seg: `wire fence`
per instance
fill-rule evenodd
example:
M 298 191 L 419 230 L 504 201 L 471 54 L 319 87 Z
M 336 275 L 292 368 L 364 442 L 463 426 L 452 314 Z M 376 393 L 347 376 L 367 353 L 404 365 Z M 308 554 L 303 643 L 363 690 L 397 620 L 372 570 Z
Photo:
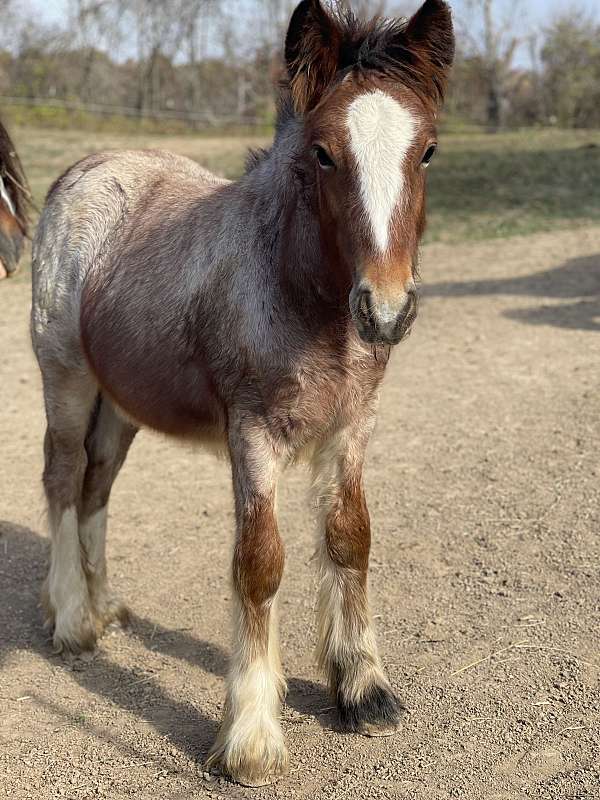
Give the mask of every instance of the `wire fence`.
M 252 116 L 228 114 L 217 114 L 209 110 L 199 111 L 188 111 L 169 109 L 141 109 L 133 107 L 98 104 L 91 104 L 74 101 L 68 101 L 52 98 L 40 98 L 0 96 L 0 105 L 29 107 L 30 108 L 52 108 L 70 112 L 78 112 L 107 117 L 114 116 L 143 120 L 155 120 L 178 121 L 192 125 L 199 125 L 218 128 L 230 125 L 235 126 L 260 126 L 265 124 L 265 120 Z

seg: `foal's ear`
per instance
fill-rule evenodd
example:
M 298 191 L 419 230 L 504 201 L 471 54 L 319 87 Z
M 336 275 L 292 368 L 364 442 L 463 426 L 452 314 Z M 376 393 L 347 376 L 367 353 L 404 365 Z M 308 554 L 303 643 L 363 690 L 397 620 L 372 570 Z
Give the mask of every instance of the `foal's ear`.
M 441 69 L 449 70 L 454 60 L 455 48 L 455 41 L 450 6 L 442 0 L 427 0 L 407 23 L 406 34 L 410 44 L 414 47 L 422 47 L 426 50 L 430 60 Z
M 290 22 L 285 43 L 285 57 L 294 107 L 299 114 L 304 114 L 316 106 L 326 89 L 334 78 L 338 67 L 341 39 L 341 33 L 335 21 L 322 6 L 320 0 L 302 0 L 293 13 Z
M 408 22 L 403 32 L 403 41 L 396 42 L 404 53 L 399 55 L 399 59 L 411 61 L 413 55 L 413 65 L 415 74 L 429 91 L 433 90 L 441 102 L 455 52 L 455 40 L 450 6 L 442 0 L 427 0 Z

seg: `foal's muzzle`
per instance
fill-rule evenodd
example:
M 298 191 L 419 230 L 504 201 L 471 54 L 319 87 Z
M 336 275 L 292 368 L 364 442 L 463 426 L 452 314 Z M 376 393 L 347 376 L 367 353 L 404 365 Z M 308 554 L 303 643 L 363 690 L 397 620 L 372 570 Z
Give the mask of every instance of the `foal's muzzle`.
M 412 287 L 392 303 L 385 301 L 378 300 L 372 290 L 364 285 L 360 285 L 352 290 L 350 297 L 350 304 L 351 312 L 359 334 L 365 343 L 394 345 L 399 343 L 409 332 L 416 318 L 418 310 L 418 294 L 416 288 Z

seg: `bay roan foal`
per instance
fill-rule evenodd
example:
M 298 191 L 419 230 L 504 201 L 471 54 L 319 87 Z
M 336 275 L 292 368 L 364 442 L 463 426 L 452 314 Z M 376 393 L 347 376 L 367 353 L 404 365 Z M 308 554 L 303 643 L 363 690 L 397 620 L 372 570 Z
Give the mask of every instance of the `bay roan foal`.
M 36 237 L 33 270 L 32 336 L 43 379 L 47 423 L 44 480 L 52 532 L 52 559 L 45 595 L 56 648 L 74 652 L 91 649 L 107 624 L 127 614 L 107 585 L 105 546 L 108 495 L 139 425 L 177 436 L 225 446 L 231 461 L 237 521 L 233 566 L 235 637 L 223 722 L 210 758 L 238 781 L 255 786 L 275 779 L 286 768 L 287 756 L 278 716 L 285 685 L 279 661 L 274 605 L 284 566 L 284 549 L 277 527 L 275 504 L 277 479 L 284 466 L 303 454 L 312 461 L 319 509 L 319 655 L 345 727 L 368 735 L 388 735 L 398 727 L 401 708 L 383 671 L 368 610 L 367 585 L 370 527 L 361 474 L 389 349 L 407 334 L 416 316 L 415 267 L 425 219 L 425 169 L 436 147 L 435 119 L 454 52 L 450 8 L 440 0 L 428 0 L 411 20 L 360 23 L 345 13 L 325 9 L 318 0 L 304 0 L 293 13 L 285 45 L 287 68 L 274 143 L 269 150 L 252 155 L 244 177 L 232 183 L 217 178 L 185 158 L 158 151 L 95 154 L 74 165 L 51 188 Z

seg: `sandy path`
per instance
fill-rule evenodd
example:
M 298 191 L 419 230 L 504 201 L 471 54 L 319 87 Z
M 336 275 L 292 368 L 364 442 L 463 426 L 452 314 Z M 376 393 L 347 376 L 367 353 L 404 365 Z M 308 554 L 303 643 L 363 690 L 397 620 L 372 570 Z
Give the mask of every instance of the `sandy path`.
M 383 393 L 380 421 L 370 449 L 367 480 L 374 534 L 371 573 L 372 600 L 383 656 L 391 677 L 413 711 L 401 736 L 370 741 L 337 733 L 328 698 L 313 663 L 315 581 L 311 563 L 313 526 L 306 514 L 306 477 L 298 470 L 287 475 L 279 506 L 288 559 L 281 608 L 283 657 L 291 688 L 282 719 L 291 754 L 291 773 L 275 787 L 251 791 L 220 781 L 206 782 L 196 768 L 214 735 L 224 694 L 230 602 L 227 574 L 233 525 L 227 464 L 147 433 L 139 437 L 115 489 L 111 510 L 110 563 L 114 582 L 135 613 L 133 631 L 108 635 L 95 662 L 73 671 L 52 655 L 36 603 L 48 553 L 40 481 L 43 422 L 40 384 L 26 335 L 30 290 L 25 276 L 0 283 L 0 795 L 12 798 L 337 798 L 598 798 L 600 787 L 600 227 L 577 231 L 461 247 L 432 246 L 424 252 L 425 301 L 413 337 L 397 351 Z

